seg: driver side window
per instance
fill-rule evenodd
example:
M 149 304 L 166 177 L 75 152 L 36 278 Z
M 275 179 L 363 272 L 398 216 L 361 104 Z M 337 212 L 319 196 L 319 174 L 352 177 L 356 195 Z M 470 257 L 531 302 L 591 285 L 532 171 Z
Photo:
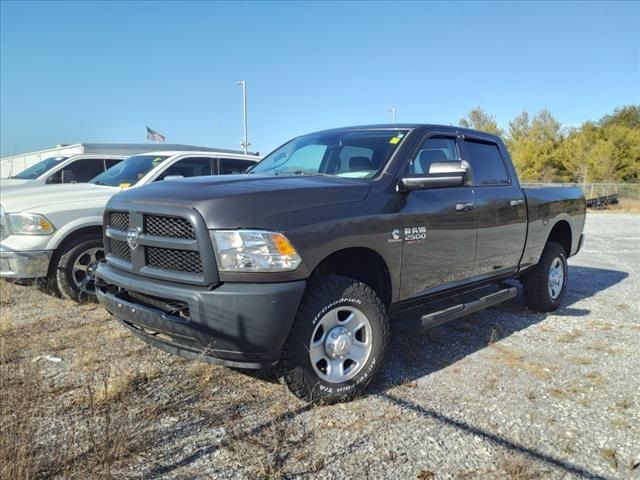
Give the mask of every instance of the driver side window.
M 431 164 L 438 162 L 457 161 L 459 158 L 455 138 L 435 137 L 430 137 L 425 140 L 419 148 L 416 155 L 409 164 L 407 174 L 410 175 L 421 175 L 428 174 Z
M 164 172 L 159 175 L 156 181 L 164 180 L 168 176 L 173 176 L 187 178 L 201 176 L 207 176 L 212 174 L 211 165 L 213 159 L 206 157 L 188 157 L 190 158 L 185 158 L 168 167 Z

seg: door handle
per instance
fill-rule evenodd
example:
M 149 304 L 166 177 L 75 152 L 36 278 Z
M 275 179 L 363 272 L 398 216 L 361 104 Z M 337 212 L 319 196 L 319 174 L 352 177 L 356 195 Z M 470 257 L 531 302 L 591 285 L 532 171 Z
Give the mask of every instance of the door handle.
M 523 199 L 520 199 L 516 200 L 511 200 L 510 202 L 510 206 L 512 207 L 516 207 L 520 206 L 524 204 L 524 200 Z
M 469 211 L 473 210 L 475 204 L 471 203 L 456 203 L 455 208 L 455 210 L 460 212 L 465 211 Z

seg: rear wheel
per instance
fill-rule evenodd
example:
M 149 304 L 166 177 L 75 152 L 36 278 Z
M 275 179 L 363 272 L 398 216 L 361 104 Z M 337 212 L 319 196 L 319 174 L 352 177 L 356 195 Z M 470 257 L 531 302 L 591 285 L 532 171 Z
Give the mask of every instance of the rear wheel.
M 57 289 L 63 297 L 79 302 L 96 301 L 95 286 L 95 273 L 99 262 L 104 259 L 104 252 L 102 236 L 97 234 L 92 234 L 79 237 L 63 247 L 54 260 L 57 260 L 55 277 Z
M 560 305 L 565 293 L 568 277 L 568 269 L 565 250 L 560 244 L 553 242 L 549 242 L 545 247 L 539 262 L 534 269 L 526 274 L 523 278 L 524 293 L 526 302 L 530 309 L 545 312 L 555 311 Z
M 294 394 L 308 401 L 330 403 L 349 400 L 363 393 L 380 366 L 389 337 L 389 323 L 385 309 L 376 292 L 361 282 L 342 276 L 330 275 L 316 278 L 309 284 L 285 347 L 282 364 L 285 382 Z

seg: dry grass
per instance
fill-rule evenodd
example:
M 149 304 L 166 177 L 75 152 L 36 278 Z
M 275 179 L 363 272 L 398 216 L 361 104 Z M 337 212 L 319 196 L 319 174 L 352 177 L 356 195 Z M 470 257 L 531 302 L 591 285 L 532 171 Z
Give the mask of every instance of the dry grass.
M 601 450 L 602 457 L 609 462 L 609 464 L 615 469 L 619 468 L 618 467 L 618 462 L 617 453 L 615 449 L 609 448 L 605 448 Z
M 619 203 L 614 205 L 610 205 L 607 210 L 603 211 L 609 211 L 617 213 L 623 212 L 636 213 L 640 212 L 640 199 L 624 198 L 620 198 Z
M 121 337 L 120 327 L 95 305 L 77 306 L 59 299 L 45 296 L 36 290 L 0 282 L 0 331 L 2 335 L 0 354 L 0 393 L 2 397 L 0 427 L 0 478 L 13 479 L 47 478 L 57 476 L 65 478 L 117 478 L 130 460 L 153 443 L 154 438 L 149 428 L 159 411 L 153 402 L 143 401 L 147 395 L 145 388 L 158 370 L 151 360 L 146 363 L 127 363 L 127 356 L 132 350 L 113 348 L 112 339 Z M 28 312 L 11 307 L 19 295 L 34 306 Z
M 537 361 L 526 359 L 524 355 L 498 343 L 493 343 L 490 347 L 493 353 L 489 357 L 500 365 L 512 369 L 525 372 L 533 376 L 539 380 L 548 380 L 552 375 L 555 367 L 549 365 L 545 365 Z
M 570 332 L 557 337 L 557 341 L 561 343 L 568 343 L 572 342 L 581 337 L 585 334 L 583 331 L 579 329 L 575 329 Z

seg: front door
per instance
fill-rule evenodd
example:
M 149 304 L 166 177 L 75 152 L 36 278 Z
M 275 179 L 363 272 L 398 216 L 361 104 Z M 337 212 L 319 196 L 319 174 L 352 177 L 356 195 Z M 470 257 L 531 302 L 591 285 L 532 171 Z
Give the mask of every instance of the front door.
M 469 278 L 473 271 L 476 243 L 475 204 L 475 195 L 471 186 L 436 188 L 412 191 L 406 194 L 402 209 L 403 227 L 400 235 L 403 246 L 401 289 L 401 297 L 406 298 L 418 295 L 436 287 Z M 456 138 L 431 134 L 427 136 L 412 157 L 403 176 L 419 175 L 429 172 L 430 163 L 436 162 L 460 160 Z

